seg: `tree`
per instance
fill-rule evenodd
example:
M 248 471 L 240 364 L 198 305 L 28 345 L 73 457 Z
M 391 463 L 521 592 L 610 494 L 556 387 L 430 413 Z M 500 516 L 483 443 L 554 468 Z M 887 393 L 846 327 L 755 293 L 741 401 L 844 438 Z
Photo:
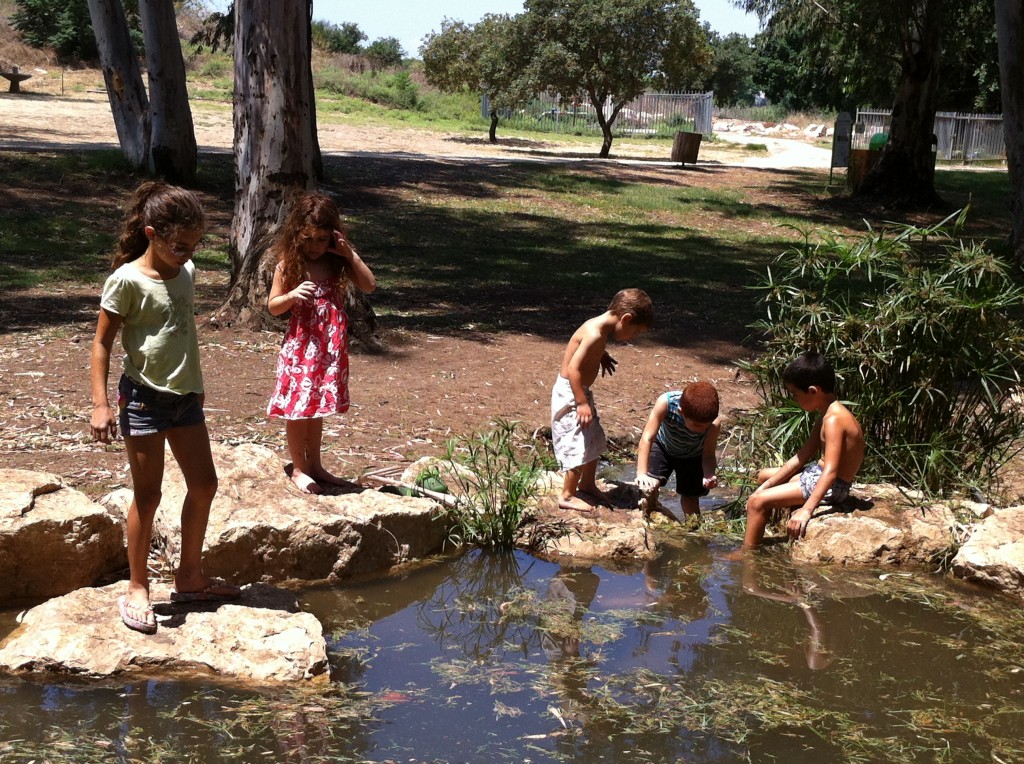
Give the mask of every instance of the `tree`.
M 767 34 L 788 34 L 797 27 L 804 30 L 802 48 L 818 78 L 839 78 L 845 101 L 867 99 L 891 82 L 892 114 L 888 143 L 857 192 L 861 195 L 910 206 L 927 206 L 939 201 L 934 189 L 933 123 L 940 93 L 943 35 L 960 26 L 960 18 L 982 0 L 831 0 L 827 3 L 814 0 L 737 0 L 737 4 L 769 21 Z
M 496 143 L 496 131 L 501 111 L 515 108 L 533 98 L 544 87 L 532 78 L 535 73 L 530 67 L 532 48 L 526 36 L 522 18 L 505 15 L 487 14 L 476 26 L 444 18 L 440 32 L 432 32 L 425 38 L 420 50 L 427 82 L 445 92 L 469 91 L 483 94 L 488 100 L 490 117 L 489 140 Z
M 752 41 L 744 35 L 734 33 L 721 37 L 718 33 L 711 31 L 705 23 L 705 29 L 712 52 L 712 60 L 709 73 L 697 87 L 705 91 L 714 91 L 715 103 L 725 106 L 733 106 L 739 104 L 752 104 L 755 96 L 760 89 L 757 55 Z
M 59 58 L 94 60 L 98 53 L 92 29 L 89 24 L 90 8 L 85 0 L 15 0 L 16 9 L 11 16 L 11 24 L 21 35 L 23 40 L 31 47 L 52 47 Z
M 350 22 L 344 22 L 339 25 L 320 20 L 312 22 L 312 43 L 315 48 L 329 53 L 346 54 L 357 54 L 361 52 L 361 43 L 367 39 L 367 35 L 359 29 L 357 24 Z
M 399 40 L 394 37 L 379 38 L 362 50 L 363 55 L 369 58 L 374 69 L 384 69 L 400 66 L 405 56 Z
M 197 162 L 197 146 L 186 84 L 185 70 L 172 0 L 142 0 L 140 6 L 145 44 L 150 96 L 150 137 L 149 170 L 173 183 L 190 186 L 195 181 Z
M 265 316 L 264 306 L 272 267 L 264 261 L 272 236 L 294 198 L 314 187 L 318 142 L 309 117 L 313 95 L 310 78 L 311 0 L 281 0 L 271 3 L 254 0 L 237 0 L 234 5 L 234 47 L 235 91 L 234 95 L 235 205 L 229 248 L 232 264 L 232 285 L 221 315 L 249 325 L 261 325 Z
M 1012 219 L 1011 245 L 1017 262 L 1024 266 L 1024 11 L 1019 0 L 994 0 L 998 41 L 1004 132 L 1010 188 L 1010 208 Z
M 133 49 L 125 12 L 119 0 L 89 0 L 88 4 L 108 97 L 122 152 L 133 167 L 140 168 L 148 166 L 151 139 L 149 101 L 142 78 L 138 59 Z
M 650 88 L 676 88 L 700 79 L 710 62 L 711 54 L 705 34 L 691 0 L 527 0 L 524 18 L 527 29 L 526 36 L 537 46 L 531 64 L 536 73 L 535 78 L 567 100 L 583 95 L 594 108 L 604 137 L 599 156 L 608 157 L 612 143 L 612 128 L 619 113 L 626 104 Z

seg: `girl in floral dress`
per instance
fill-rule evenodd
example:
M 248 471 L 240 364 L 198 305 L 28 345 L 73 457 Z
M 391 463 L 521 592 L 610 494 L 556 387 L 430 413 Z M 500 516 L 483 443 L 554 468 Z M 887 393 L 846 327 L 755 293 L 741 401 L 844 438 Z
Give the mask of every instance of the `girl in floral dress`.
M 304 493 L 321 494 L 323 483 L 342 485 L 346 482 L 327 471 L 321 463 L 323 417 L 349 409 L 347 315 L 344 309 L 348 285 L 366 292 L 374 291 L 376 283 L 374 275 L 342 232 L 339 210 L 330 197 L 321 193 L 308 193 L 294 204 L 272 248 L 278 259 L 268 302 L 268 310 L 274 317 L 291 310 L 291 317 L 278 359 L 275 389 L 268 406 L 268 417 L 285 419 L 287 443 L 292 463 L 291 481 Z

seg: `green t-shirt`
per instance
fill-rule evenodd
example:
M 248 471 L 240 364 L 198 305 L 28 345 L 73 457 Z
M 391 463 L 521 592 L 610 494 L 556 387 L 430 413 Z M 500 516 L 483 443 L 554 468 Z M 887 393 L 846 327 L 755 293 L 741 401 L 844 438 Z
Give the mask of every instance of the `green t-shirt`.
M 134 261 L 123 265 L 108 277 L 101 298 L 101 308 L 123 317 L 121 338 L 125 353 L 124 372 L 137 382 L 159 391 L 181 394 L 200 393 L 204 390 L 194 312 L 194 289 L 195 267 L 191 261 L 187 262 L 175 277 L 167 280 L 153 279 L 141 273 Z

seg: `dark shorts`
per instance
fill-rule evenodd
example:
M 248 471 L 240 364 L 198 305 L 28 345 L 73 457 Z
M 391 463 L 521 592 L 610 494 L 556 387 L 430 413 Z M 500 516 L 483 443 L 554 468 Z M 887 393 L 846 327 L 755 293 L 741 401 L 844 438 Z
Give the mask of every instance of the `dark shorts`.
M 656 439 L 652 444 L 648 461 L 647 474 L 659 480 L 660 484 L 664 486 L 674 470 L 676 477 L 676 491 L 679 495 L 689 497 L 697 497 L 707 495 L 710 491 L 703 486 L 703 459 L 702 455 L 680 459 L 670 456 Z
M 205 417 L 199 394 L 191 393 L 183 395 L 158 391 L 136 382 L 126 375 L 122 375 L 118 385 L 119 426 L 123 435 L 140 436 L 155 434 L 176 427 L 185 427 L 203 423 Z

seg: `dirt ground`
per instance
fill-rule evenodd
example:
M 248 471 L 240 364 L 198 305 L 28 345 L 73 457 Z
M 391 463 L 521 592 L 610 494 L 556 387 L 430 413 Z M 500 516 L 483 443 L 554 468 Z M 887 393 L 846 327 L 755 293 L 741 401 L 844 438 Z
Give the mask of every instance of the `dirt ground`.
M 467 330 L 465 338 L 385 328 L 386 354 L 353 354 L 350 386 L 353 405 L 349 413 L 326 420 L 325 459 L 338 473 L 353 478 L 367 470 L 440 453 L 447 438 L 483 428 L 497 416 L 521 421 L 525 432 L 543 431 L 548 425 L 550 393 L 564 345 L 578 322 L 570 317 L 561 328 L 564 339 L 550 339 L 559 332 L 480 335 Z M 42 322 L 26 331 L 0 325 L 0 461 L 7 467 L 53 471 L 92 496 L 130 483 L 122 443 L 103 448 L 88 436 L 90 351 L 98 296 L 91 290 L 55 286 L 43 290 L 46 308 L 67 318 L 59 323 Z M 738 343 L 717 339 L 702 347 L 676 348 L 652 338 L 610 349 L 618 362 L 617 374 L 598 381 L 595 392 L 606 431 L 628 456 L 657 395 L 690 379 L 707 379 L 718 385 L 726 407 L 746 407 L 755 400 L 749 384 L 739 380 L 732 361 L 747 352 Z M 202 361 L 207 387 L 207 416 L 212 439 L 226 443 L 259 442 L 284 453 L 283 426 L 264 417 L 281 335 L 276 333 L 216 328 L 201 320 Z M 0 96 L 0 139 L 7 148 L 117 145 L 114 127 L 103 93 L 81 92 L 70 95 Z M 416 146 L 416 153 L 443 156 L 491 156 L 538 148 L 510 140 L 495 148 L 481 140 L 424 131 L 387 131 L 347 125 L 321 125 L 322 149 L 391 154 Z M 204 150 L 228 150 L 231 140 L 230 111 L 199 107 L 195 115 L 197 138 Z M 200 272 L 196 291 L 203 308 L 210 310 L 227 294 L 224 274 Z M 545 153 L 578 152 L 580 148 L 544 142 Z M 117 361 L 109 384 L 116 384 Z
M 325 462 L 338 473 L 353 479 L 369 469 L 407 463 L 423 455 L 439 455 L 447 438 L 483 428 L 497 416 L 520 421 L 526 433 L 543 432 L 548 425 L 550 394 L 563 346 L 580 319 L 556 308 L 549 312 L 559 326 L 539 334 L 526 330 L 501 334 L 482 334 L 467 330 L 464 336 L 384 327 L 385 354 L 354 354 L 351 360 L 351 411 L 325 424 Z M 63 476 L 67 483 L 94 496 L 131 483 L 121 442 L 104 448 L 89 439 L 89 366 L 98 297 L 96 290 L 53 285 L 32 296 L 52 317 L 29 327 L 12 325 L 13 310 L 0 311 L 0 465 L 7 467 L 51 471 Z M 757 394 L 733 363 L 750 352 L 735 339 L 711 332 L 706 340 L 667 343 L 658 333 L 610 350 L 619 363 L 616 375 L 598 380 L 594 390 L 605 428 L 620 457 L 629 458 L 656 396 L 695 378 L 705 379 L 718 386 L 726 412 L 755 405 Z M 197 285 L 202 361 L 207 387 L 207 418 L 213 440 L 229 444 L 260 442 L 286 456 L 282 426 L 264 416 L 280 339 L 277 333 L 214 327 L 204 319 L 226 296 L 226 276 L 216 272 L 200 272 Z M 0 94 L 0 148 L 116 146 L 116 133 L 105 98 L 93 73 L 77 91 L 32 94 L 23 97 Z M 482 139 L 418 130 L 386 130 L 346 124 L 320 124 L 321 149 L 402 162 L 410 153 L 437 157 L 535 155 L 574 158 L 580 146 L 549 141 L 506 139 L 494 147 Z M 230 111 L 221 104 L 198 104 L 194 116 L 201 151 L 229 151 L 231 141 Z M 703 179 L 715 185 L 747 187 L 756 171 L 738 168 Z M 616 141 L 615 155 L 650 161 L 651 146 Z M 738 164 L 736 152 L 701 147 L 701 162 Z M 638 168 L 625 162 L 612 170 L 630 178 Z M 112 370 L 110 386 L 116 385 L 117 372 Z M 600 313 L 603 304 L 587 312 Z

